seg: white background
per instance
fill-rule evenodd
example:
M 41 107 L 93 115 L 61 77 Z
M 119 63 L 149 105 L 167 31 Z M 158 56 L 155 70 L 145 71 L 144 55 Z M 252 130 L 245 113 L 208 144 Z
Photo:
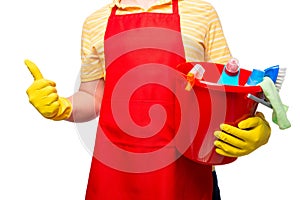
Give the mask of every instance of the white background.
M 52 122 L 41 117 L 38 113 L 29 103 L 25 91 L 33 80 L 23 61 L 27 57 L 37 63 L 45 77 L 55 81 L 60 95 L 65 96 L 71 95 L 74 91 L 80 67 L 80 40 L 82 24 L 86 17 L 94 11 L 110 1 L 106 0 L 55 0 L 49 1 L 27 0 L 10 0 L 0 2 L 0 49 L 1 67 L 0 80 L 1 94 L 0 103 L 1 107 L 0 156 L 0 199 L 7 200 L 25 199 L 78 200 L 84 199 L 90 164 L 91 156 L 82 143 L 74 124 L 66 122 Z M 210 0 L 219 14 L 227 40 L 233 55 L 239 59 L 243 68 L 264 68 L 278 64 L 282 67 L 288 67 L 287 76 L 280 94 L 284 103 L 290 106 L 288 116 L 292 124 L 292 128 L 282 131 L 278 127 L 271 123 L 273 131 L 269 143 L 250 155 L 240 158 L 234 163 L 217 167 L 222 196 L 222 200 L 233 200 L 294 199 L 298 198 L 298 182 L 300 178 L 299 153 L 300 130 L 298 114 L 300 110 L 297 98 L 299 94 L 298 83 L 300 75 L 299 66 L 299 57 L 300 35 L 299 24 L 300 14 L 297 7 L 297 0 L 280 1 L 276 0 L 251 0 L 246 1 L 234 0 L 219 1 Z M 259 105 L 259 110 L 264 112 L 267 119 L 271 121 L 271 110 Z

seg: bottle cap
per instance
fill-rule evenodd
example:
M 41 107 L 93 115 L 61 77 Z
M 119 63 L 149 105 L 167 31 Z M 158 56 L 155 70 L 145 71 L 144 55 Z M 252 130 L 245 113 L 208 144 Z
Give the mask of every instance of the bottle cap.
M 231 58 L 226 65 L 225 70 L 227 74 L 232 76 L 236 75 L 239 71 L 239 61 L 235 58 Z

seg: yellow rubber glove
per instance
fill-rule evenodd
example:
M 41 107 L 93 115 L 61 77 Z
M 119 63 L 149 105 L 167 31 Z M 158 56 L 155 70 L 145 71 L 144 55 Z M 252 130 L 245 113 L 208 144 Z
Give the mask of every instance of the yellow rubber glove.
M 58 96 L 57 91 L 55 87 L 56 86 L 55 82 L 48 80 L 44 79 L 40 71 L 36 65 L 32 62 L 28 60 L 25 60 L 25 63 L 32 75 L 34 79 L 33 83 L 27 90 L 27 94 L 29 98 L 30 103 L 41 113 L 41 115 L 48 119 L 57 120 L 61 120 L 69 118 L 71 114 L 72 110 L 72 105 L 70 101 L 66 98 L 60 97 Z
M 219 139 L 214 142 L 216 148 L 216 152 L 221 155 L 232 157 L 238 157 L 246 155 L 252 152 L 261 146 L 267 143 L 269 139 L 271 133 L 271 129 L 268 122 L 265 119 L 263 114 L 257 111 L 256 115 L 240 122 L 237 127 L 232 126 L 227 124 L 221 124 L 220 127 L 221 131 L 214 131 L 214 135 Z

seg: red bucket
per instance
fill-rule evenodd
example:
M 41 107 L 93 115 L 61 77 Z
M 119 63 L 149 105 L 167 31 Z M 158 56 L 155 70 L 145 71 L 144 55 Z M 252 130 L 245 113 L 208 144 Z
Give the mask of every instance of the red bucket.
M 220 165 L 230 163 L 236 160 L 236 158 L 232 157 L 221 156 L 215 152 L 214 141 L 217 139 L 214 135 L 214 131 L 219 129 L 220 123 L 226 123 L 235 126 L 242 120 L 254 115 L 257 108 L 258 103 L 246 97 L 249 93 L 258 97 L 262 97 L 263 93 L 260 86 L 244 86 L 251 73 L 251 71 L 240 69 L 239 86 L 228 86 L 216 84 L 223 70 L 224 65 L 204 62 L 200 62 L 198 63 L 184 63 L 179 65 L 178 69 L 185 79 L 187 73 L 192 69 L 195 64 L 199 64 L 206 70 L 201 81 L 196 81 L 192 91 L 185 91 L 186 81 L 178 81 L 181 83 L 176 85 L 176 90 L 186 94 L 194 92 L 197 102 L 198 110 L 190 110 L 190 115 L 188 120 L 194 120 L 193 123 L 197 123 L 194 119 L 198 120 L 198 124 L 196 134 L 192 131 L 187 130 L 185 133 L 187 138 L 191 138 L 191 144 L 187 149 L 183 149 L 184 153 L 180 150 L 180 143 L 178 149 L 188 158 L 201 164 L 214 165 Z M 183 120 L 178 118 L 175 120 Z M 177 112 L 181 112 L 177 109 L 176 107 Z

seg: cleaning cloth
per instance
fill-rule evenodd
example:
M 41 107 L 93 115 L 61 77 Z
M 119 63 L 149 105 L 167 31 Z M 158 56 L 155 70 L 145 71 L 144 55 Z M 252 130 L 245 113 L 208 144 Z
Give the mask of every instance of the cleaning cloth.
M 260 85 L 263 91 L 265 96 L 269 101 L 271 103 L 273 110 L 272 117 L 272 121 L 279 126 L 280 129 L 286 129 L 290 127 L 291 127 L 290 121 L 288 120 L 286 112 L 287 112 L 288 108 L 288 106 L 284 105 L 281 100 L 280 96 L 271 78 L 267 77 L 264 77 L 263 81 L 257 85 Z

